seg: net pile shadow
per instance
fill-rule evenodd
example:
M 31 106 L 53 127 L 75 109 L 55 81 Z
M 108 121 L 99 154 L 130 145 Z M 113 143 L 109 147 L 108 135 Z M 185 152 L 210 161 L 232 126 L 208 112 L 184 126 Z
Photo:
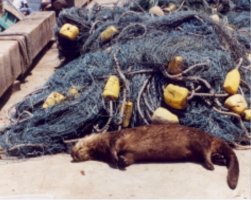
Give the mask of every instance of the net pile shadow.
M 111 8 L 95 5 L 92 9 L 78 8 L 65 9 L 60 13 L 55 33 L 57 39 L 60 56 L 65 58 L 67 63 L 56 71 L 43 87 L 29 95 L 13 109 L 10 116 L 12 124 L 0 132 L 0 145 L 6 154 L 13 156 L 26 157 L 63 152 L 67 150 L 66 140 L 79 138 L 92 132 L 101 132 L 121 129 L 122 117 L 121 105 L 128 100 L 133 102 L 133 114 L 129 127 L 133 127 L 151 123 L 151 117 L 155 109 L 161 106 L 178 115 L 181 124 L 199 128 L 230 143 L 249 144 L 250 138 L 250 123 L 223 107 L 224 101 L 228 95 L 224 91 L 222 86 L 227 73 L 238 64 L 242 79 L 239 92 L 243 94 L 250 108 L 250 64 L 246 56 L 250 49 L 250 37 L 244 30 L 249 26 L 246 22 L 246 2 L 250 5 L 249 1 L 231 1 L 231 7 L 223 11 L 224 17 L 229 18 L 229 23 L 223 20 L 217 24 L 210 17 L 210 1 L 202 1 L 207 3 L 199 6 L 189 1 L 178 1 L 180 6 L 178 11 L 159 17 L 150 14 L 146 11 L 152 2 L 161 6 L 173 1 L 150 1 L 145 5 L 143 1 L 130 1 L 124 7 L 115 6 Z M 183 110 L 176 110 L 165 104 L 163 100 L 163 88 L 170 83 L 189 88 L 190 94 L 187 108 Z M 121 88 L 119 99 L 115 101 L 105 100 L 102 96 L 103 89 L 107 79 L 111 75 L 120 76 Z M 77 25 L 81 29 L 77 41 L 69 41 L 59 36 L 59 29 L 65 22 Z M 183 73 L 172 75 L 167 72 L 166 66 L 171 59 L 177 55 L 182 56 L 185 61 Z M 68 97 L 65 101 L 57 105 L 44 109 L 42 105 L 49 94 L 56 91 Z M 107 42 L 101 42 L 99 35 L 108 25 L 115 25 L 120 32 Z M 79 96 L 68 96 L 68 89 L 74 86 L 78 90 Z M 231 23 L 237 30 L 228 28 Z M 245 6 L 236 8 L 238 3 Z M 233 15 L 238 15 L 240 19 L 236 19 Z

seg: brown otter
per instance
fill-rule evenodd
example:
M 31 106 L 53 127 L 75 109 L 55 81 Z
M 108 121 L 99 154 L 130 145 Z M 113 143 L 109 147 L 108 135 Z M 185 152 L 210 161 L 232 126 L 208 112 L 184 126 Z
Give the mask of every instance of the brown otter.
M 125 129 L 108 133 L 98 134 L 92 134 L 78 141 L 72 149 L 71 155 L 72 155 L 74 161 L 99 160 L 116 163 L 121 169 L 136 162 L 144 162 L 185 161 L 202 162 L 205 167 L 210 170 L 214 169 L 213 163 L 215 158 L 221 158 L 224 163 L 228 168 L 228 172 L 227 181 L 230 188 L 235 189 L 237 185 L 239 173 L 239 166 L 237 158 L 235 154 L 228 144 L 221 140 L 205 133 L 198 129 L 175 124 L 164 124 L 158 125 L 149 125 L 133 128 Z

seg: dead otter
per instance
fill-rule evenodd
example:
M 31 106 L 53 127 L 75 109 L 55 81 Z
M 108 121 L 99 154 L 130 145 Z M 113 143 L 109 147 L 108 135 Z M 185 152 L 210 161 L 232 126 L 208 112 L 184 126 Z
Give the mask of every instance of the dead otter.
M 145 162 L 184 161 L 202 162 L 205 167 L 210 170 L 214 169 L 213 163 L 215 158 L 222 158 L 223 163 L 228 167 L 228 172 L 227 181 L 230 188 L 235 189 L 237 185 L 239 173 L 239 166 L 237 158 L 235 154 L 228 144 L 219 139 L 205 133 L 198 129 L 175 124 L 164 124 L 160 125 L 149 125 L 107 133 L 99 134 L 93 134 L 79 140 L 73 148 L 71 154 L 74 161 L 99 160 L 116 163 L 121 169 L 136 162 Z

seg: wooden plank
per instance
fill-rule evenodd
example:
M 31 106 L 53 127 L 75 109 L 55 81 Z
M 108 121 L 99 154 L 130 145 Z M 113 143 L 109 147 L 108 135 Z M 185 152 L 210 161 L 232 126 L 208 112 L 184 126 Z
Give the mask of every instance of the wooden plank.
M 83 7 L 87 6 L 91 1 L 92 3 L 92 0 L 74 0 L 74 6 L 77 7 Z
M 34 59 L 35 57 L 42 49 L 51 39 L 53 36 L 53 30 L 55 23 L 55 14 L 54 12 L 46 11 L 42 12 L 35 12 L 25 18 L 16 24 L 12 26 L 5 31 L 3 32 L 6 34 L 10 34 L 21 33 L 28 36 L 29 44 L 29 48 L 31 52 L 31 58 Z
M 22 71 L 21 67 L 19 63 L 20 63 L 22 59 L 21 59 L 18 46 L 18 42 L 16 41 L 0 41 L 0 47 L 1 45 L 0 52 L 0 98 L 4 91 L 8 89 L 8 88 Z
M 18 76 L 25 73 L 34 59 L 39 53 L 48 43 L 52 38 L 54 34 L 53 30 L 55 23 L 55 16 L 54 12 L 36 12 L 26 17 L 0 34 L 0 96 L 4 93 L 7 88 L 13 83 Z
M 94 0 L 66 0 L 67 3 L 70 7 L 74 6 L 80 8 L 80 7 L 84 7 L 89 4 L 89 3 L 93 1 Z
M 3 12 L 3 0 L 0 0 L 0 18 L 2 16 Z

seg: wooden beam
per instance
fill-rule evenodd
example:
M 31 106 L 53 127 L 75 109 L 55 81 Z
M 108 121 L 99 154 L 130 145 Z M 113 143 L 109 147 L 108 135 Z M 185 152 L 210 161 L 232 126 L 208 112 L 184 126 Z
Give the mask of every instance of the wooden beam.
M 93 1 L 94 0 L 66 0 L 69 6 L 74 6 L 79 8 L 87 6 L 89 3 Z
M 53 30 L 55 23 L 55 16 L 54 12 L 35 12 L 25 18 L 12 26 L 5 31 L 0 34 L 0 97 L 4 92 L 15 80 L 19 75 L 24 74 L 28 70 L 32 63 L 35 58 L 48 43 L 52 38 L 54 34 Z

